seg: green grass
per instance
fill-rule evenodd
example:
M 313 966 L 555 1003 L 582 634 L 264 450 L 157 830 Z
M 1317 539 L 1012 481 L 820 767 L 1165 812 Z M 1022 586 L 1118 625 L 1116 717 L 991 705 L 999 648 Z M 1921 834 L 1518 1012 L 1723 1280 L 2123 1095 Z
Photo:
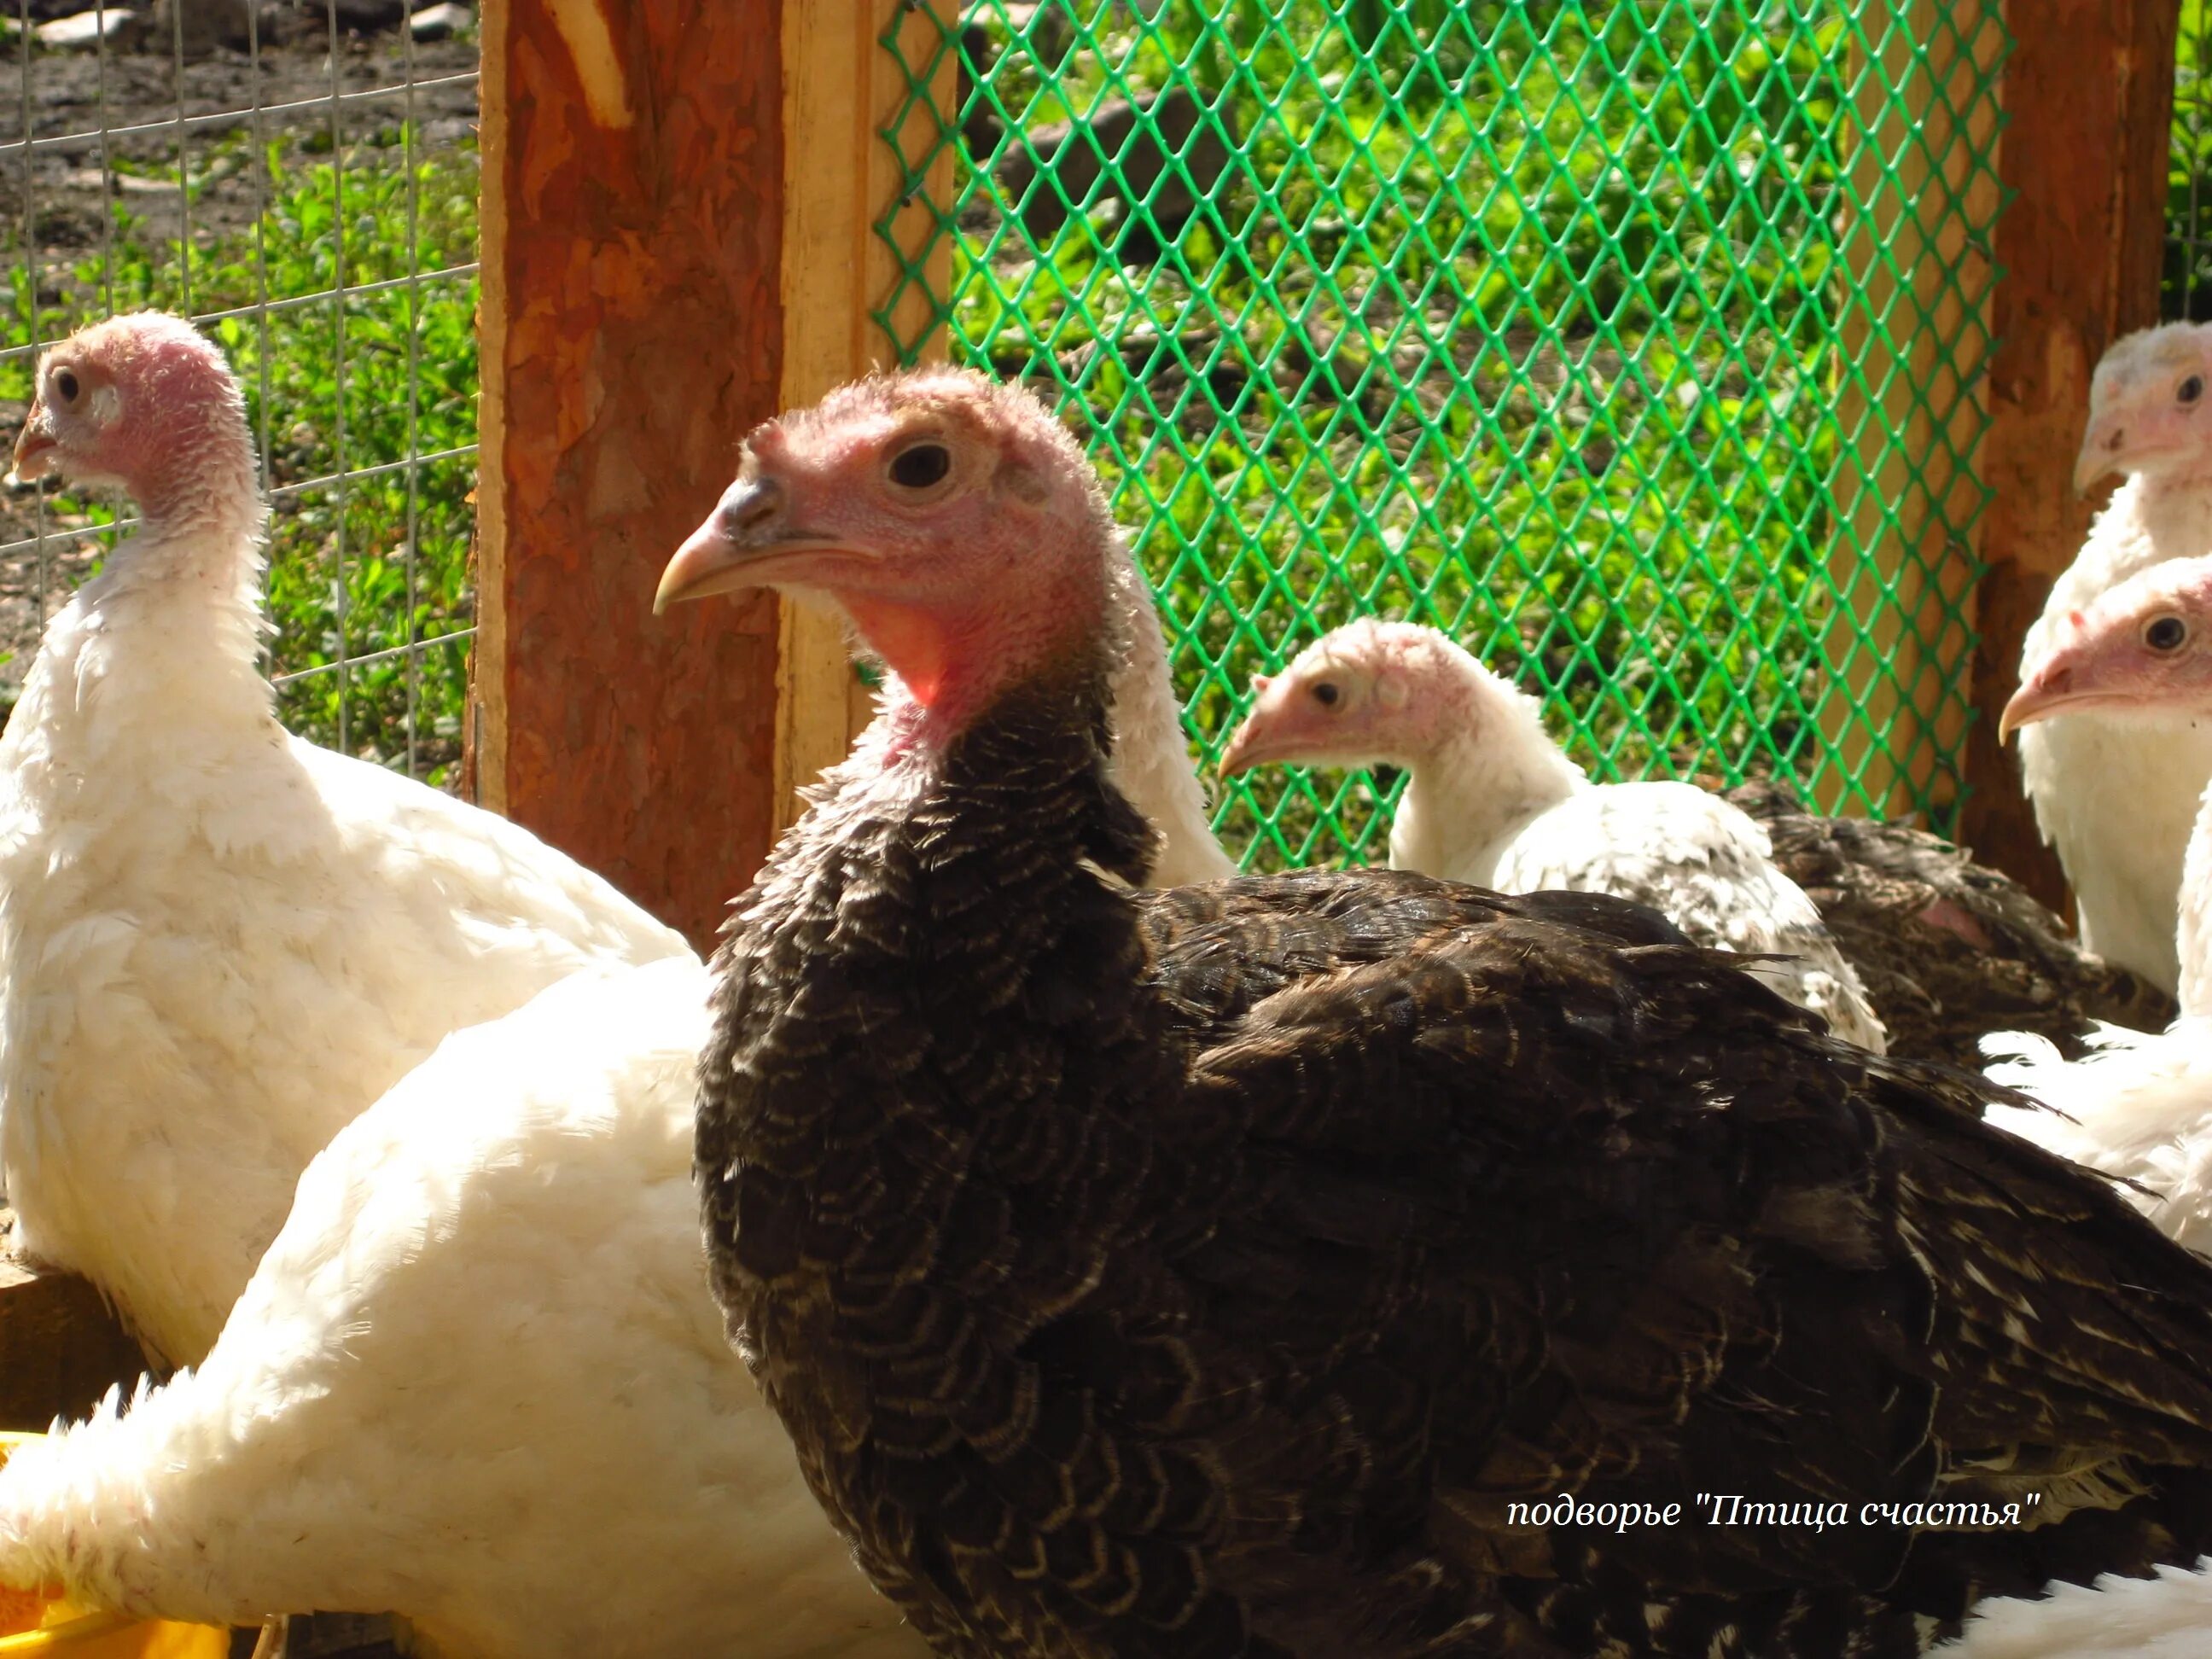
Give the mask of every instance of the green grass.
M 434 642 L 470 625 L 473 597 L 467 587 L 475 466 L 471 453 L 333 483 L 336 475 L 473 446 L 477 382 L 475 281 L 451 278 L 210 323 L 244 381 L 255 432 L 266 434 L 273 500 L 268 605 L 274 627 L 271 672 L 302 677 L 282 684 L 279 708 L 287 725 L 316 740 L 441 781 L 457 752 L 465 683 L 465 640 Z M 112 249 L 80 263 L 58 302 L 31 308 L 27 274 L 19 262 L 7 343 L 49 339 L 106 312 L 150 306 L 206 314 L 466 264 L 475 258 L 477 161 L 471 149 L 415 160 L 396 132 L 389 143 L 351 148 L 342 159 L 318 161 L 269 149 L 270 208 L 256 224 L 182 243 L 149 235 L 143 220 L 120 215 Z M 250 161 L 235 141 L 196 158 L 195 200 L 210 190 L 206 173 Z M 0 394 L 27 397 L 30 364 L 19 358 L 0 367 Z M 311 670 L 425 641 L 421 650 L 322 674 Z M 113 514 L 102 504 L 57 499 L 56 511 L 101 521 Z
M 2167 234 L 2161 277 L 2161 315 L 2169 319 L 2212 320 L 2212 8 L 2206 0 L 2182 0 L 2179 25 L 2174 119 L 2169 154 Z

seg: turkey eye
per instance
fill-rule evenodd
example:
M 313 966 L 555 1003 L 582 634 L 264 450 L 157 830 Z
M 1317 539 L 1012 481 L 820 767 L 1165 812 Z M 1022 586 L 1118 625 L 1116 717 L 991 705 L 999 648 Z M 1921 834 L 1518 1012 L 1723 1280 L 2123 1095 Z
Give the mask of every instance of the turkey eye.
M 1312 696 L 1324 707 L 1333 707 L 1339 702 L 1340 695 L 1340 689 L 1334 683 L 1324 681 L 1317 684 L 1312 688 Z
M 927 489 L 945 478 L 952 468 L 950 451 L 941 443 L 926 442 L 917 444 L 899 453 L 890 464 L 889 475 L 893 483 L 907 489 Z
M 2188 628 L 2180 617 L 2168 615 L 2157 617 L 2146 626 L 2143 636 L 2146 645 L 2155 653 L 2168 653 L 2179 649 L 2187 641 Z
M 77 378 L 72 371 L 65 368 L 58 368 L 52 374 L 52 385 L 64 403 L 73 403 L 78 396 L 80 388 Z
M 2206 387 L 2203 374 L 2191 374 L 2181 382 L 2177 391 L 2178 401 L 2185 405 L 2196 404 L 2202 397 Z

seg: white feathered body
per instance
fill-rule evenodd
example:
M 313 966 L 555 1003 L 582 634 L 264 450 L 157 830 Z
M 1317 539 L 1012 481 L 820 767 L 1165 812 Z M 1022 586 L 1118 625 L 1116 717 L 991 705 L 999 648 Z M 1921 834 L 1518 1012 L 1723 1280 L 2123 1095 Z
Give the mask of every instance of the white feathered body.
M 295 1206 L 204 1364 L 18 1455 L 0 1474 L 0 1578 L 18 1584 L 58 1580 L 82 1599 L 136 1613 L 240 1624 L 296 1608 L 401 1613 L 438 1653 L 457 1659 L 680 1659 L 716 1652 L 775 1659 L 917 1656 L 927 1650 L 867 1583 L 805 1488 L 788 1440 L 729 1348 L 707 1284 L 690 1168 L 696 1055 L 707 1033 L 705 969 L 689 957 L 612 974 L 581 973 L 501 1019 L 455 1034 L 307 1166 Z
M 232 547 L 167 549 L 158 564 L 123 551 L 54 618 L 0 745 L 0 1164 L 25 1250 L 97 1282 L 152 1348 L 173 1362 L 202 1355 L 289 1209 L 301 1170 L 330 1138 L 459 1027 L 506 1013 L 579 967 L 688 954 L 683 941 L 599 880 L 516 826 L 380 768 L 323 750 L 283 733 L 257 666 L 254 576 Z
M 2212 1019 L 2185 1015 L 2168 1031 L 2149 1035 L 2107 1025 L 2097 1028 L 2090 1054 L 2069 1063 L 2048 1041 L 2026 1033 L 2002 1033 L 1984 1039 L 1992 1077 L 2041 1101 L 2053 1110 L 1992 1107 L 1988 1120 L 2063 1157 L 2134 1182 L 2120 1193 L 2175 1241 L 2200 1252 L 2212 1250 Z M 2169 1567 L 2146 1580 L 2106 1576 L 2093 1589 L 2058 1583 L 2041 1600 L 2002 1599 L 1983 1603 L 1961 1638 L 1939 1650 L 1944 1659 L 2196 1659 L 2212 1651 L 2212 1577 L 2202 1563 L 2194 1572 Z
M 1112 720 L 1115 735 L 1110 769 L 1115 782 L 1154 826 L 1161 839 L 1149 880 L 1153 886 L 1186 885 L 1234 877 L 1239 872 L 1214 836 L 1206 795 L 1193 763 L 1174 692 L 1166 643 L 1156 603 L 1134 560 L 1123 556 L 1109 562 L 1115 614 L 1125 629 L 1124 656 L 1114 675 Z
M 1746 965 L 1790 1000 L 1824 1015 L 1839 1036 L 1880 1052 L 1886 1036 L 1856 974 L 1840 954 L 1808 896 L 1774 866 L 1765 830 L 1730 803 L 1690 785 L 1668 781 L 1595 785 L 1537 729 L 1516 744 L 1492 732 L 1457 756 L 1449 753 L 1413 770 L 1400 804 L 1389 842 L 1392 866 L 1517 893 L 1553 889 L 1606 893 L 1642 902 L 1663 914 L 1696 943 L 1741 952 L 1780 954 L 1790 960 Z
M 2021 1033 L 1999 1033 L 1984 1039 L 1992 1078 L 2044 1102 L 2052 1111 L 1992 1107 L 1986 1119 L 2062 1157 L 2138 1184 L 2121 1194 L 2175 1241 L 2199 1252 L 2212 1252 L 2212 1018 L 2185 1015 L 2165 1033 L 2145 1034 L 2103 1024 L 2090 1036 L 2091 1052 L 2069 1063 L 2045 1039 Z
M 2059 1583 L 2040 1601 L 2007 1599 L 1982 1602 L 1961 1638 L 1936 1650 L 1942 1659 L 2201 1659 L 2212 1650 L 2212 1572 L 2203 1563 L 2194 1571 L 2163 1566 L 2149 1580 L 2106 1575 L 2092 1588 Z
M 2057 850 L 2075 893 L 2084 945 L 2179 995 L 2185 1009 L 2203 1006 L 2203 986 L 2193 997 L 2177 950 L 2177 898 L 2198 803 L 2212 775 L 2212 726 L 2178 714 L 2161 721 L 2133 714 L 2120 720 L 2087 712 L 2062 715 L 2023 729 L 2019 736 L 2023 780 L 2045 838 Z M 2043 613 L 2025 638 L 2024 659 L 2035 658 L 2068 611 L 2083 607 L 2108 588 L 2157 562 L 2212 551 L 2212 482 L 2160 483 L 2137 476 L 2123 483 L 2096 520 L 2076 561 L 2057 579 Z

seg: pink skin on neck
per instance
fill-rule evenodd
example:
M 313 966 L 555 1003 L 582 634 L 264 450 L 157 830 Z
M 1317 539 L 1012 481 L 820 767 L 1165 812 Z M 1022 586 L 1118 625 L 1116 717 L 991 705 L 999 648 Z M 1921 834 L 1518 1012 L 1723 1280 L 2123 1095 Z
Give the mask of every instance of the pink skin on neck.
M 896 677 L 891 696 L 915 710 L 902 723 L 905 740 L 897 748 L 935 747 L 957 735 L 1002 692 L 1051 661 L 1074 658 L 1097 634 L 1103 611 L 1103 594 L 1065 580 L 1040 586 L 1032 602 L 1016 606 L 1003 592 L 980 604 L 927 605 L 848 593 L 835 595 L 865 640 Z
M 213 440 L 195 453 L 200 465 L 195 470 L 175 465 L 126 479 L 126 485 L 149 526 L 173 532 L 196 527 L 227 530 L 250 520 L 255 508 L 256 471 L 251 450 L 241 447 L 225 455 L 227 447 Z
M 149 528 L 170 533 L 203 528 L 224 532 L 249 527 L 259 511 L 256 459 L 228 371 L 202 342 L 159 337 L 97 340 L 85 364 L 105 371 L 124 401 L 117 420 L 87 447 L 64 442 L 59 459 L 66 473 L 114 478 L 127 490 Z

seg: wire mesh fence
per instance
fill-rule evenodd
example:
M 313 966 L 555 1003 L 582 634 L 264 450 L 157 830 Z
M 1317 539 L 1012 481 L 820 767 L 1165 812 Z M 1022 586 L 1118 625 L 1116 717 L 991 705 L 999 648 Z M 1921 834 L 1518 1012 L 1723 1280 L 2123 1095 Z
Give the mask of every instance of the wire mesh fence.
M 225 347 L 244 384 L 271 500 L 270 665 L 287 726 L 336 748 L 441 781 L 458 757 L 472 602 L 466 583 L 476 435 L 477 47 L 468 15 L 455 6 L 412 18 L 404 0 L 161 0 L 150 13 L 72 0 L 17 0 L 8 40 L 19 71 L 12 131 L 0 137 L 0 235 L 11 243 L 0 364 L 0 413 L 21 417 L 38 351 L 88 319 L 153 306 L 190 315 Z M 113 503 L 19 489 L 0 501 L 0 693 L 11 703 L 46 620 L 128 526 Z
M 1917 812 L 1946 824 L 1960 798 L 1980 437 L 2002 28 L 1998 0 L 1639 0 L 1536 8 L 1492 0 L 1242 0 L 1200 8 L 1091 0 L 1029 5 L 981 0 L 920 53 L 910 26 L 887 31 L 915 98 L 885 129 L 909 186 L 878 226 L 904 268 L 878 318 L 892 332 L 951 240 L 950 285 L 921 310 L 948 324 L 952 355 L 1037 385 L 1084 433 L 1160 596 L 1194 738 L 1211 758 L 1242 711 L 1248 684 L 1331 625 L 1373 611 L 1434 623 L 1548 701 L 1556 729 L 1600 775 L 1788 774 L 1831 806 Z M 1376 854 L 1392 781 L 1291 775 L 1224 793 L 1224 834 L 1267 864 Z M 921 121 L 951 53 L 957 58 L 957 112 Z M 949 208 L 932 204 L 925 184 L 950 150 L 957 179 Z
M 2212 18 L 2203 0 L 2182 0 L 2177 41 L 2175 87 L 2171 135 L 2165 258 L 2161 276 L 2161 316 L 2168 320 L 2212 321 Z

